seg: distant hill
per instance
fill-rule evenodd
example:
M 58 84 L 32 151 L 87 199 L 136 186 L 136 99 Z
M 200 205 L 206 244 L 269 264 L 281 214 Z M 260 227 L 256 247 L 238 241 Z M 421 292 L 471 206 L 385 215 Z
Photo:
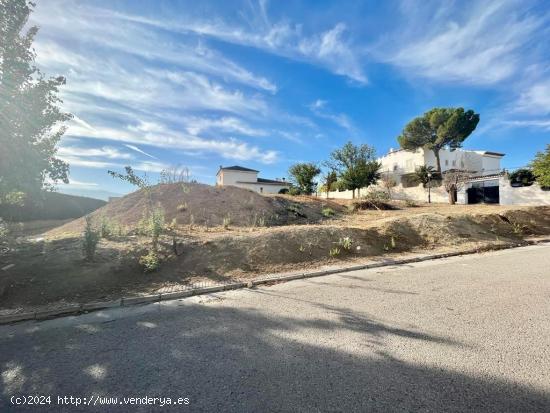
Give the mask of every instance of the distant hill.
M 77 218 L 81 217 L 105 205 L 105 201 L 97 199 L 54 192 L 44 192 L 41 199 L 27 200 L 24 206 L 6 205 L 0 205 L 0 216 L 7 221 L 18 222 L 37 220 L 51 220 Z

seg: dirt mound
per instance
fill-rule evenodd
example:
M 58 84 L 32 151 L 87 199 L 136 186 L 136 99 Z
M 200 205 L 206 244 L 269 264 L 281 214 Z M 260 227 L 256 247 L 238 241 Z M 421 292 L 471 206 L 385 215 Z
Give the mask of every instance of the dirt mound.
M 320 264 L 328 260 L 357 258 L 420 249 L 448 248 L 453 249 L 465 246 L 479 246 L 497 243 L 516 243 L 528 236 L 550 234 L 550 208 L 541 207 L 524 210 L 508 211 L 501 214 L 457 215 L 451 216 L 429 213 L 405 217 L 382 220 L 368 228 L 356 228 L 331 225 L 316 225 L 275 228 L 246 235 L 226 236 L 190 245 L 184 254 L 161 271 L 191 275 L 240 274 L 283 271 L 299 263 L 315 262 Z M 351 240 L 351 246 L 345 247 L 344 238 Z
M 317 223 L 324 218 L 323 209 L 329 208 L 336 213 L 345 210 L 342 206 L 333 202 L 306 196 L 293 197 L 283 195 L 265 196 L 249 190 L 235 187 L 217 187 L 201 184 L 186 184 L 178 183 L 157 185 L 145 190 L 140 190 L 113 201 L 90 214 L 94 219 L 98 220 L 104 217 L 130 229 L 136 226 L 146 211 L 158 207 L 163 210 L 168 223 L 175 219 L 177 224 L 192 224 L 210 227 L 219 226 L 228 223 L 232 226 L 245 227 Z M 48 235 L 54 235 L 82 232 L 85 219 L 81 218 L 53 230 Z
M 0 277 L 0 310 L 20 308 L 24 306 L 64 302 L 78 303 L 146 293 L 155 293 L 162 289 L 173 290 L 192 282 L 214 282 L 254 278 L 266 273 L 313 268 L 328 264 L 334 265 L 341 261 L 357 261 L 407 252 L 456 251 L 475 248 L 483 249 L 499 245 L 516 245 L 530 236 L 550 236 L 550 207 L 487 208 L 483 207 L 451 208 L 440 206 L 415 213 L 404 211 L 360 211 L 318 224 L 269 227 L 219 229 L 206 231 L 196 225 L 193 229 L 185 226 L 161 236 L 159 254 L 162 262 L 158 271 L 146 275 L 138 263 L 139 259 L 151 246 L 151 238 L 135 235 L 100 240 L 94 262 L 83 261 L 81 240 L 77 237 L 38 238 L 27 241 L 21 240 L 0 254 L 0 266 L 16 264 Z M 139 194 L 132 195 L 106 206 L 103 213 L 109 213 L 127 223 L 135 222 L 141 215 Z M 195 186 L 195 197 L 203 190 L 205 195 L 212 196 L 209 191 L 217 189 L 228 206 L 230 194 L 246 194 L 245 202 L 255 199 L 267 207 L 273 205 L 293 206 L 296 198 L 265 197 L 243 190 L 222 191 L 218 188 Z M 181 197 L 172 186 L 157 189 L 162 192 L 172 190 L 175 194 L 165 196 L 165 206 L 170 198 L 173 208 L 166 207 L 167 213 L 176 209 Z M 321 202 L 305 198 L 297 200 L 302 211 L 318 211 Z M 173 248 L 173 236 L 181 248 L 176 252 Z M 234 199 L 235 205 L 242 205 L 244 199 Z M 357 221 L 355 216 L 365 216 L 367 220 Z M 69 224 L 78 229 L 78 221 Z

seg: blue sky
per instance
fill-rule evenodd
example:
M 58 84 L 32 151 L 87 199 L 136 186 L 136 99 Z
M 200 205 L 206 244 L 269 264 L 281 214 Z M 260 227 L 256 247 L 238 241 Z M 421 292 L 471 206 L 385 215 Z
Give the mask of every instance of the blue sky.
M 107 169 L 121 170 L 127 164 L 156 180 L 160 169 L 176 165 L 186 165 L 197 180 L 213 184 L 218 166 L 238 164 L 260 170 L 263 178 L 283 177 L 291 164 L 300 161 L 323 162 L 332 150 L 349 140 L 373 145 L 380 156 L 397 145 L 396 138 L 409 120 L 435 106 L 464 106 L 481 114 L 479 127 L 465 142 L 464 148 L 505 152 L 503 166 L 510 168 L 526 165 L 550 140 L 550 3 L 542 1 L 333 1 L 286 2 L 252 1 L 154 1 L 39 1 L 29 23 L 41 26 L 35 44 L 38 66 L 48 75 L 64 74 L 68 81 L 62 92 L 65 109 L 74 114 L 58 154 L 71 164 L 71 185 L 59 185 L 60 191 L 99 196 L 132 190 L 106 174 Z

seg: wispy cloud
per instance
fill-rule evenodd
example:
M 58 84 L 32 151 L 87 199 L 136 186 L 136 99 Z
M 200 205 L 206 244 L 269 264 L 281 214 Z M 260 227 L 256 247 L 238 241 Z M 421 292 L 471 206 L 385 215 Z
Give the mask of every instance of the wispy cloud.
M 141 23 L 121 19 L 111 10 L 70 2 L 38 3 L 32 23 L 38 23 L 41 28 L 36 44 L 38 63 L 48 74 L 66 74 L 69 82 L 61 91 L 65 109 L 75 115 L 66 136 L 78 138 L 91 138 L 124 143 L 131 150 L 151 158 L 156 159 L 136 145 L 146 145 L 152 147 L 200 151 L 228 158 L 272 163 L 277 160 L 277 151 L 249 145 L 234 138 L 233 134 L 249 136 L 265 136 L 264 130 L 250 127 L 242 117 L 262 119 L 268 114 L 267 98 L 277 92 L 277 86 L 266 78 L 255 74 L 196 39 L 174 41 L 165 30 L 157 30 Z M 94 148 L 72 148 L 82 150 L 78 153 L 65 146 L 58 155 L 74 165 L 94 168 L 111 167 L 114 159 L 131 159 L 130 154 L 117 152 L 108 147 Z M 159 169 L 155 163 L 148 162 L 143 167 Z M 217 132 L 216 139 L 201 135 Z
M 368 82 L 358 55 L 358 51 L 354 49 L 346 35 L 346 25 L 341 22 L 326 30 L 310 35 L 304 35 L 301 24 L 293 24 L 285 20 L 271 23 L 267 9 L 267 3 L 261 1 L 257 4 L 250 3 L 249 13 L 240 13 L 244 20 L 239 24 L 223 21 L 219 15 L 209 20 L 184 19 L 172 20 L 161 20 L 120 13 L 116 14 L 120 20 L 144 24 L 180 33 L 192 33 L 217 39 L 225 42 L 257 48 L 274 54 L 324 67 L 336 74 L 344 76 L 363 85 Z
M 182 120 L 182 123 L 186 125 L 185 127 L 188 133 L 194 135 L 198 135 L 206 131 L 220 131 L 238 133 L 236 134 L 251 136 L 264 136 L 268 133 L 264 130 L 252 127 L 240 119 L 234 117 L 224 116 L 222 117 L 216 117 L 212 118 L 202 117 L 187 117 Z
M 517 9 L 518 1 L 494 1 L 472 3 L 468 8 L 462 7 L 462 3 L 444 2 L 434 9 L 431 3 L 422 6 L 406 7 L 402 10 L 406 13 L 398 32 L 382 40 L 372 51 L 377 58 L 403 68 L 410 75 L 430 78 L 445 82 L 461 82 L 470 84 L 489 85 L 508 79 L 525 65 L 525 57 L 529 50 L 526 46 L 536 40 L 533 35 L 539 29 L 548 23 L 548 16 L 540 16 Z M 429 13 L 423 14 L 424 9 L 429 9 Z
M 153 159 L 158 159 L 158 158 L 146 152 L 134 145 L 129 144 L 125 144 L 124 146 L 134 151 L 144 155 Z
M 516 106 L 516 110 L 520 112 L 525 112 L 531 114 L 543 115 L 550 114 L 550 80 L 542 80 L 544 81 L 537 82 L 531 85 L 523 92 L 521 94 Z
M 310 110 L 317 116 L 321 118 L 327 119 L 333 122 L 349 132 L 356 132 L 356 128 L 350 118 L 346 114 L 342 113 L 334 113 L 327 109 L 327 102 L 323 100 L 318 99 L 309 105 Z

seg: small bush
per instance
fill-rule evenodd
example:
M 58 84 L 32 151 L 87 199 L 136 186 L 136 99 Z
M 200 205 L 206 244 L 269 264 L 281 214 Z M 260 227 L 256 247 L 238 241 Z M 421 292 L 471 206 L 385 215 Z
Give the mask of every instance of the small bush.
M 340 248 L 336 247 L 329 249 L 329 256 L 331 257 L 335 257 L 339 256 L 341 252 Z
M 349 237 L 343 237 L 345 238 L 340 239 L 338 244 L 345 250 L 347 251 L 351 251 L 353 244 L 353 240 Z
M 123 235 L 123 230 L 120 224 L 114 220 L 112 220 L 104 216 L 101 216 L 99 228 L 99 237 L 108 239 L 115 236 L 119 236 Z
M 160 265 L 160 261 L 158 255 L 156 251 L 152 249 L 145 255 L 141 256 L 139 260 L 139 264 L 143 267 L 145 272 L 152 272 L 158 269 Z
M 223 225 L 224 229 L 228 230 L 231 223 L 231 219 L 229 215 L 227 215 L 227 216 L 223 218 Z
M 179 212 L 183 212 L 187 210 L 188 206 L 189 205 L 185 202 L 183 202 L 183 203 L 177 206 L 177 211 Z
M 325 217 L 331 217 L 335 215 L 335 211 L 332 208 L 326 207 L 322 209 L 322 215 Z
M 289 193 L 289 189 L 287 188 L 283 188 L 279 190 L 278 193 L 281 194 L 287 194 Z
M 84 218 L 86 223 L 83 236 L 83 250 L 86 260 L 91 261 L 94 259 L 96 250 L 100 237 L 100 233 L 94 228 L 92 219 L 89 215 Z
M 155 208 L 149 213 L 145 213 L 141 219 L 138 224 L 138 234 L 143 235 L 150 236 L 157 240 L 166 227 L 165 221 L 164 212 L 161 208 Z
M 386 191 L 380 190 L 371 190 L 361 198 L 365 200 L 367 200 L 375 202 L 385 202 L 390 200 L 390 196 Z
M 417 207 L 419 206 L 415 201 L 410 199 L 406 199 L 405 202 L 406 207 L 412 208 Z
M 293 186 L 288 190 L 288 194 L 294 196 L 300 195 L 301 193 L 300 189 L 294 186 Z

